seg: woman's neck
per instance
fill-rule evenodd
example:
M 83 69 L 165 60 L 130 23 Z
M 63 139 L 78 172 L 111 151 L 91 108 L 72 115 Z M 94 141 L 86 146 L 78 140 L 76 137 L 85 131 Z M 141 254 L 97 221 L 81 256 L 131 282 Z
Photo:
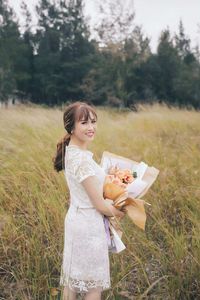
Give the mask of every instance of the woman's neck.
M 87 143 L 85 142 L 86 143 L 82 142 L 82 143 L 76 139 L 75 139 L 71 137 L 69 143 L 69 145 L 75 145 L 84 150 L 87 150 Z

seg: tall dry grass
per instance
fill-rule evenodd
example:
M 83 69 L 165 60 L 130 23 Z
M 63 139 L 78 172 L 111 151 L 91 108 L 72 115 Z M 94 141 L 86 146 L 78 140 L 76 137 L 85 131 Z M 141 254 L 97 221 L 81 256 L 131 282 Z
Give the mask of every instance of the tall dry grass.
M 95 141 L 90 145 L 90 149 L 94 154 L 94 159 L 99 163 L 103 151 L 107 150 L 130 158 L 139 161 L 143 160 L 150 165 L 157 167 L 160 171 L 159 177 L 144 199 L 152 204 L 151 208 L 146 206 L 147 216 L 146 232 L 137 228 L 125 217 L 122 222 L 124 231 L 123 240 L 128 248 L 119 254 L 110 254 L 112 289 L 104 293 L 103 299 L 200 299 L 200 200 L 199 180 L 200 174 L 200 138 L 199 134 L 200 122 L 199 113 L 192 110 L 188 111 L 157 105 L 149 106 L 140 106 L 139 112 L 121 111 L 105 108 L 98 108 L 98 131 Z M 1 149 L 0 160 L 0 230 L 1 234 L 0 279 L 1 290 L 0 299 L 18 299 L 22 300 L 31 299 L 59 299 L 61 293 L 54 297 L 51 288 L 58 288 L 63 246 L 64 220 L 68 205 L 68 191 L 63 173 L 56 173 L 53 169 L 51 160 L 56 150 L 56 143 L 65 133 L 62 121 L 62 111 L 58 109 L 49 109 L 36 106 L 21 106 L 0 110 L 0 145 Z

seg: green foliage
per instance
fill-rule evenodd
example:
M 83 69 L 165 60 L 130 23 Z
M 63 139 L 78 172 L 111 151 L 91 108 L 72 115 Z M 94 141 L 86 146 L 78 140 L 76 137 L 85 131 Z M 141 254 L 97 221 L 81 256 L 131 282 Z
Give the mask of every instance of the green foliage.
M 1 19 L 0 32 L 0 100 L 6 101 L 11 93 L 16 87 L 16 79 L 14 69 L 14 61 L 17 57 L 17 52 L 19 45 L 20 40 L 19 39 L 19 34 L 18 27 L 17 23 L 13 19 L 14 15 L 12 10 L 8 8 L 7 1 L 3 0 L 0 3 L 0 15 Z
M 111 0 L 108 9 L 100 5 L 103 15 L 102 22 L 96 30 L 98 38 L 91 40 L 89 25 L 84 15 L 84 9 L 83 0 L 58 1 L 48 0 L 40 0 L 36 7 L 38 22 L 35 33 L 31 28 L 31 17 L 26 4 L 22 4 L 23 12 L 25 19 L 25 28 L 22 32 L 13 12 L 8 5 L 7 0 L 1 0 L 0 5 L 0 101 L 6 101 L 15 94 L 30 101 L 51 106 L 61 105 L 67 101 L 72 101 L 84 99 L 98 105 L 106 105 L 120 107 L 136 107 L 138 103 L 153 103 L 154 101 L 165 102 L 169 105 L 200 108 L 200 57 L 198 48 L 191 49 L 190 39 L 186 36 L 182 20 L 179 25 L 179 32 L 172 36 L 168 28 L 161 32 L 156 53 L 152 53 L 150 47 L 150 39 L 143 34 L 141 26 L 134 25 L 134 12 L 131 7 L 127 13 L 121 0 L 115 2 Z
M 55 5 L 50 1 L 42 0 L 37 7 L 40 28 L 37 31 L 36 37 L 37 53 L 34 60 L 35 70 L 35 76 L 33 98 L 36 102 L 39 99 L 49 104 L 58 104 L 63 102 L 68 98 L 72 99 L 79 98 L 83 96 L 80 85 L 91 64 L 91 56 L 94 51 L 93 45 L 88 40 L 89 34 L 82 12 L 82 1 L 70 1 L 67 5 L 65 1 L 61 1 L 59 5 Z

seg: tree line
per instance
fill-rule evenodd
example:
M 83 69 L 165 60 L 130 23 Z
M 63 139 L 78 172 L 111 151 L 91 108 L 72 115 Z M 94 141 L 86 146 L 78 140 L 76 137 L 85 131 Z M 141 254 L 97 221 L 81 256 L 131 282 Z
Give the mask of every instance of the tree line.
M 84 5 L 83 0 L 61 0 L 56 2 L 49 0 L 40 0 L 36 7 L 38 22 L 35 30 L 33 30 L 31 16 L 25 3 L 22 3 L 22 9 L 25 21 L 23 31 L 12 9 L 8 4 L 7 0 L 0 0 L 0 100 L 5 102 L 14 97 L 40 104 L 45 104 L 49 106 L 60 105 L 68 101 L 86 100 L 96 105 L 109 105 L 121 107 L 133 107 L 138 103 L 164 102 L 170 105 L 176 105 L 180 107 L 193 107 L 198 110 L 200 106 L 200 54 L 198 46 L 192 49 L 190 39 L 186 36 L 183 23 L 180 21 L 178 33 L 172 35 L 168 28 L 161 31 L 156 53 L 152 53 L 150 45 L 150 39 L 143 34 L 141 26 L 133 25 L 134 11 L 120 20 L 121 12 L 113 11 L 109 18 L 105 18 L 96 30 L 98 38 L 91 38 L 91 31 L 87 19 L 84 14 Z M 112 7 L 116 7 L 121 1 L 117 0 Z

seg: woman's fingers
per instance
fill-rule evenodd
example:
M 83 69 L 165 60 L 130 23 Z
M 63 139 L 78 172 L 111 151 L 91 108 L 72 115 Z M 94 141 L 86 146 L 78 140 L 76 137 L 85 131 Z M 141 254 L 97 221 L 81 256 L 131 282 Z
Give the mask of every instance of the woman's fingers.
M 125 213 L 120 210 L 120 216 L 119 216 L 121 220 L 125 215 Z
M 123 207 L 121 209 L 122 212 L 126 213 L 126 209 L 127 208 Z

